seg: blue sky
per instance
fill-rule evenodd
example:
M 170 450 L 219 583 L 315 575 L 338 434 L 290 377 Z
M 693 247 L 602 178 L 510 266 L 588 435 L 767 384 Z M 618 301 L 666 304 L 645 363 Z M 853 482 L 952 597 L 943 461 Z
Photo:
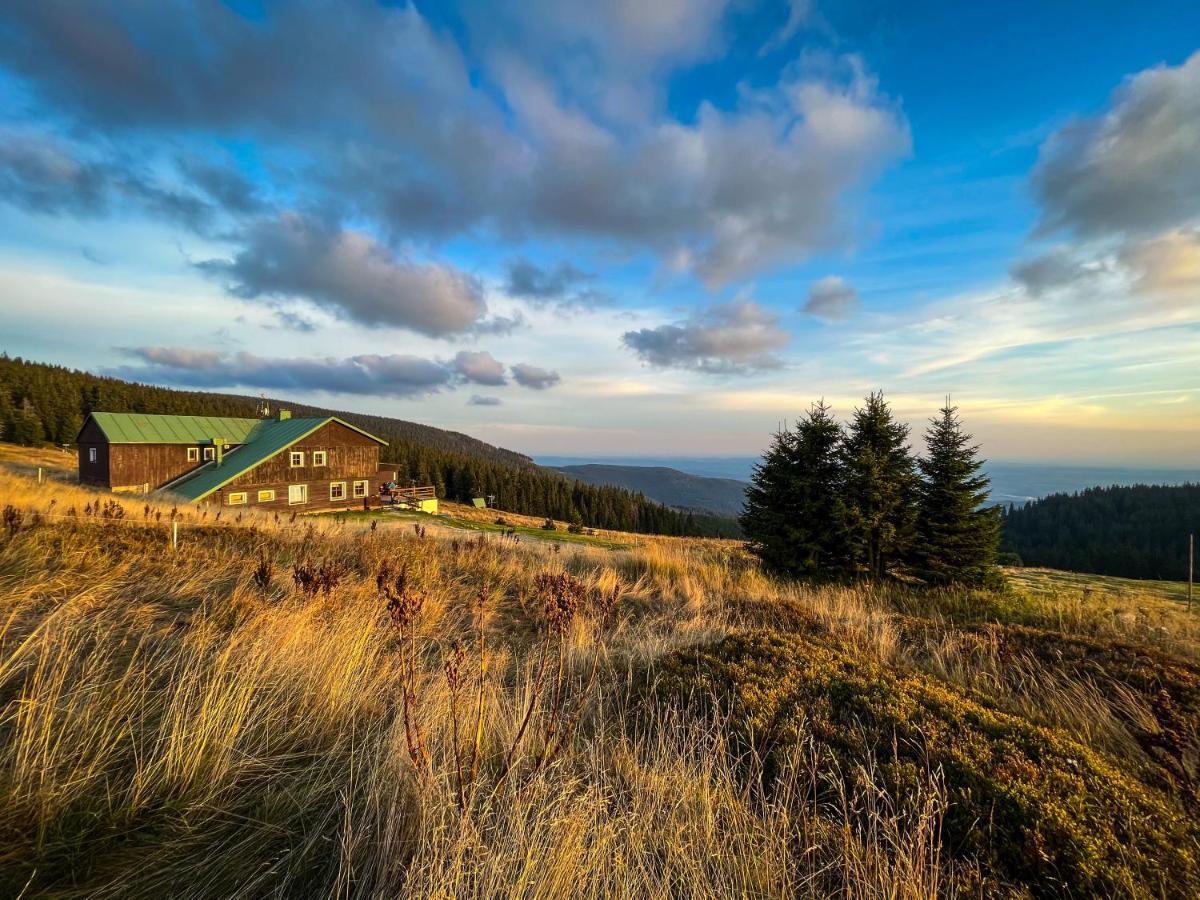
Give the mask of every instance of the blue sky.
M 588 455 L 757 453 L 771 430 L 822 396 L 845 416 L 866 392 L 881 387 L 916 431 L 948 392 L 992 458 L 1194 465 L 1200 398 L 1200 6 L 1174 3 L 900 3 L 696 0 L 426 4 L 121 2 L 12 4 L 0 12 L 0 341 L 6 352 L 160 384 L 279 395 L 452 427 L 525 452 Z

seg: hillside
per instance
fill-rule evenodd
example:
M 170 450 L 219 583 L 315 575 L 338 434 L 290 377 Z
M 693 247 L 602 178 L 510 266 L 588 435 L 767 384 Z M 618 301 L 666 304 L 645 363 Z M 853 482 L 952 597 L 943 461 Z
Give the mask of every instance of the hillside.
M 23 473 L 53 457 L 6 450 L 0 459 L 0 571 L 6 594 L 0 656 L 0 895 L 163 897 L 608 896 L 1079 896 L 1194 897 L 1199 890 L 1200 618 L 1173 599 L 1109 584 L 1103 592 L 1049 579 L 988 591 L 800 586 L 765 576 L 737 542 L 630 536 L 609 546 L 518 541 L 437 520 L 421 533 L 401 516 L 279 518 L 247 512 L 232 518 L 110 496 L 54 480 L 40 485 Z M 180 548 L 170 551 L 171 521 L 179 523 Z
M 602 464 L 582 464 L 555 467 L 557 471 L 589 484 L 615 486 L 638 492 L 655 501 L 674 508 L 699 510 L 732 518 L 738 516 L 743 508 L 746 483 L 732 479 L 695 476 L 669 467 Z
M 626 489 L 574 483 L 559 473 L 536 467 L 528 457 L 490 445 L 462 434 L 396 419 L 327 409 L 276 399 L 269 401 L 273 408 L 286 407 L 298 415 L 336 415 L 388 441 L 382 459 L 396 464 L 402 478 L 433 485 L 441 498 L 465 502 L 482 495 L 492 495 L 513 512 L 635 532 L 698 535 L 728 535 L 736 530 L 730 523 L 714 518 L 674 511 Z M 85 417 L 91 410 L 255 417 L 261 399 L 243 396 L 175 390 L 127 382 L 62 367 L 31 362 L 0 354 L 0 438 L 27 445 L 73 443 Z
M 1200 535 L 1200 483 L 1174 486 L 1148 485 L 1097 487 L 1071 494 L 1055 494 L 1028 504 L 1003 510 L 1003 551 L 1018 554 L 1023 564 L 1130 578 L 1179 580 L 1187 576 L 1187 535 Z
M 0 438 L 25 443 L 23 436 L 58 444 L 71 443 L 90 409 L 141 413 L 257 417 L 263 397 L 173 389 L 136 383 L 0 354 L 0 426 L 9 426 Z M 399 419 L 317 407 L 278 398 L 266 398 L 272 409 L 285 408 L 300 416 L 336 415 L 388 440 L 390 444 L 414 443 L 425 447 L 515 467 L 533 467 L 533 461 L 525 455 L 494 446 L 465 434 Z M 20 410 L 33 415 L 16 415 Z

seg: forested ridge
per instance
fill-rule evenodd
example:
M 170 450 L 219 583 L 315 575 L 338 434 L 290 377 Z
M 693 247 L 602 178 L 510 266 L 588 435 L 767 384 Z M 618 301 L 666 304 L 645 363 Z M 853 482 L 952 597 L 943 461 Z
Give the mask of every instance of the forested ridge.
M 1179 580 L 1187 577 L 1187 540 L 1190 533 L 1200 537 L 1200 483 L 1174 486 L 1147 485 L 1096 487 L 1072 494 L 1054 494 L 1020 507 L 1012 506 L 1003 511 L 1003 551 L 1017 554 L 1023 564 L 1122 577 Z
M 617 486 L 642 494 L 676 509 L 690 509 L 735 518 L 743 511 L 747 483 L 727 478 L 699 476 L 667 467 L 655 466 L 608 464 L 583 464 L 555 467 L 556 471 L 589 484 Z
M 497 506 L 514 512 L 626 531 L 683 535 L 733 535 L 737 529 L 732 521 L 675 511 L 624 489 L 582 484 L 536 466 L 529 457 L 485 443 L 467 435 L 398 419 L 319 408 L 287 400 L 267 399 L 272 408 L 288 408 L 297 416 L 335 415 L 388 441 L 382 459 L 396 464 L 402 478 L 434 485 L 440 497 L 463 502 L 480 495 L 495 495 Z M 0 439 L 28 445 L 43 443 L 73 444 L 86 416 L 94 410 L 162 414 L 256 417 L 261 397 L 178 390 L 141 384 L 0 354 Z

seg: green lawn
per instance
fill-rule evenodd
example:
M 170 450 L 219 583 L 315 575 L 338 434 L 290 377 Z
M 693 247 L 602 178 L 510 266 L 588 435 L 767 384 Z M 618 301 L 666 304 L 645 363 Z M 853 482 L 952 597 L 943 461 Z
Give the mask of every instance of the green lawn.
M 1116 594 L 1142 593 L 1170 600 L 1187 602 L 1187 583 L 1183 582 L 1131 579 L 1118 577 L 1035 568 L 1006 568 L 1006 575 L 1020 587 L 1031 593 L 1048 594 L 1058 590 L 1068 589 Z M 1200 610 L 1200 587 L 1193 587 L 1194 608 Z
M 586 545 L 613 550 L 630 548 L 632 544 L 584 534 L 573 534 L 566 531 L 549 531 L 534 527 L 518 525 L 503 526 L 490 522 L 470 520 L 442 514 L 436 515 L 410 510 L 386 509 L 382 510 L 341 512 L 330 514 L 336 518 L 346 518 L 356 520 L 376 519 L 383 523 L 392 522 L 401 523 L 429 523 L 466 531 L 501 534 L 511 531 L 525 539 Z

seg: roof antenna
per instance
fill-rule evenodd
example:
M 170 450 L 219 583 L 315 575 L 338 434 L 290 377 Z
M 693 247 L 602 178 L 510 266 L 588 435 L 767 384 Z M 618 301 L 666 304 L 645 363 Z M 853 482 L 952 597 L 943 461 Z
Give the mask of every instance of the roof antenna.
M 270 418 L 270 407 L 264 393 L 260 397 L 260 401 L 257 413 L 260 418 Z

